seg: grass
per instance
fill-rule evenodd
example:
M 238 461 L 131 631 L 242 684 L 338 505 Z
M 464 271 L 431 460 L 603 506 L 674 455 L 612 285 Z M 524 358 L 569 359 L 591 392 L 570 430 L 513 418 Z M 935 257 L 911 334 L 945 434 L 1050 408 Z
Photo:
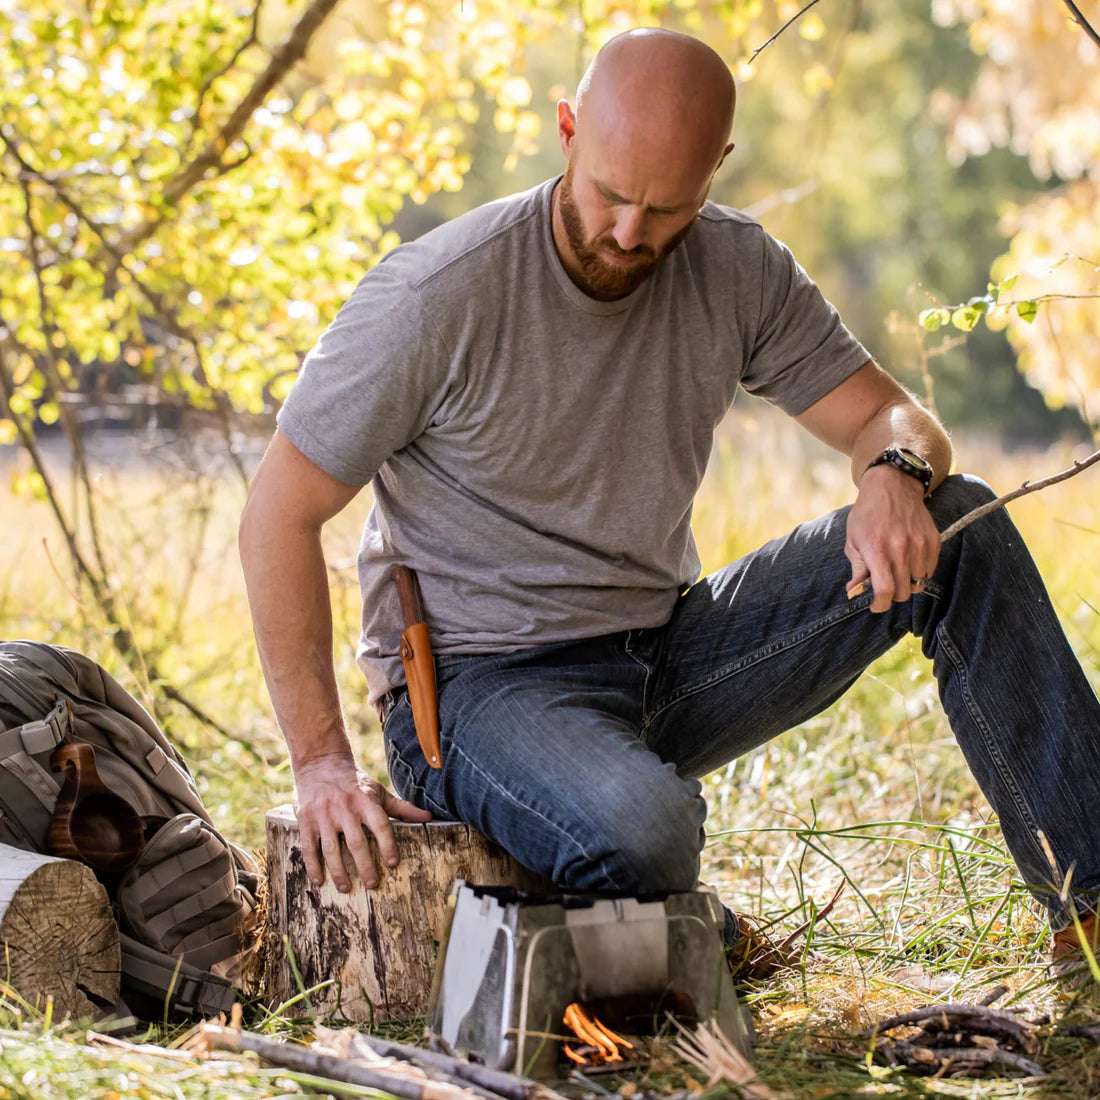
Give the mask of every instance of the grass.
M 1048 934 L 1018 880 L 989 812 L 946 725 L 928 668 L 915 639 L 884 656 L 832 709 L 707 778 L 709 840 L 704 851 L 704 877 L 733 905 L 788 929 L 809 918 L 844 880 L 846 893 L 831 914 L 811 928 L 802 967 L 754 991 L 749 999 L 758 1029 L 756 1060 L 762 1079 L 786 1096 L 1100 1096 L 1100 1047 L 1048 1031 L 1038 1060 L 1052 1072 L 1043 1082 L 929 1080 L 868 1065 L 868 1044 L 853 1035 L 886 1014 L 937 1000 L 976 1000 L 999 982 L 1010 988 L 1003 1002 L 1037 1014 L 1100 1020 L 1100 1001 L 1068 1002 L 1053 989 L 1044 971 Z M 100 458 L 97 467 L 105 550 L 139 644 L 174 685 L 216 718 L 230 736 L 216 735 L 162 696 L 139 667 L 123 667 L 110 646 L 101 616 L 74 584 L 63 545 L 43 504 L 9 491 L 21 468 L 17 455 L 0 456 L 0 637 L 30 637 L 72 645 L 101 661 L 147 704 L 189 756 L 214 819 L 231 838 L 252 847 L 262 846 L 263 810 L 291 795 L 291 779 L 255 657 L 233 537 L 244 489 L 230 477 L 199 473 L 170 450 L 171 463 Z M 695 526 L 707 569 L 737 556 L 803 519 L 846 502 L 852 493 L 845 464 L 792 434 L 786 423 L 752 409 L 739 415 L 722 441 L 696 508 Z M 84 1028 L 9 1015 L 0 1037 L 0 1096 L 279 1096 L 307 1087 L 292 1076 L 228 1058 L 199 1065 L 86 1044 Z M 1100 474 L 1090 473 L 1018 502 L 1011 510 L 1039 562 L 1069 638 L 1094 685 L 1100 684 Z M 337 633 L 337 666 L 347 715 L 363 765 L 382 779 L 381 739 L 353 658 L 360 606 L 353 562 L 366 500 L 358 501 L 325 532 Z M 963 439 L 958 465 L 988 478 L 1000 492 L 1069 464 L 1064 451 L 1013 455 Z M 663 1094 L 684 1088 L 691 1074 L 664 1054 L 637 1085 Z M 290 1025 L 276 1018 L 261 1025 L 279 1034 Z M 802 463 L 775 462 L 777 454 L 804 456 Z

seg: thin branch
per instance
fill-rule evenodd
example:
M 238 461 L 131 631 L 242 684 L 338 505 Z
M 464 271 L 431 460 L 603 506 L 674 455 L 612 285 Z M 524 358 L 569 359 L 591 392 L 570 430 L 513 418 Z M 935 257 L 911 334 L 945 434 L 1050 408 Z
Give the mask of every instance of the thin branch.
M 201 128 L 201 115 L 206 97 L 215 82 L 231 70 L 246 50 L 259 43 L 258 28 L 261 9 L 263 0 L 256 0 L 251 19 L 249 34 L 235 50 L 226 63 L 211 73 L 199 88 L 192 118 L 192 128 L 183 155 L 188 155 Z
M 70 445 L 80 483 L 83 489 L 92 546 L 100 577 L 106 585 L 107 570 L 100 537 L 96 505 L 83 440 L 73 412 L 62 399 L 62 394 L 68 391 L 58 361 L 53 338 L 57 330 L 53 320 L 43 272 L 44 268 L 38 244 L 39 235 L 34 219 L 32 194 L 29 181 L 21 175 L 19 182 L 24 196 L 24 218 L 28 233 L 29 251 L 36 281 L 40 317 L 47 350 L 44 360 L 48 368 L 44 372 L 48 388 L 56 405 Z M 72 522 L 78 523 L 75 514 Z
M 1087 36 L 1100 48 L 1100 35 L 1089 23 L 1084 17 L 1073 0 L 1064 0 L 1064 3 L 1071 13 L 1073 19 L 1084 31 Z
M 99 608 L 113 629 L 109 633 L 109 640 L 122 659 L 128 663 L 136 661 L 145 669 L 148 680 L 156 684 L 164 695 L 185 708 L 198 720 L 226 739 L 241 743 L 258 762 L 266 763 L 265 758 L 246 741 L 224 728 L 161 676 L 155 664 L 146 660 L 120 613 L 118 600 L 105 581 L 98 577 L 81 553 L 75 534 L 60 504 L 59 497 L 44 459 L 29 425 L 10 408 L 15 392 L 15 381 L 4 360 L 3 345 L 0 341 L 0 392 L 6 403 L 21 444 L 30 458 L 35 471 L 42 479 L 47 501 L 64 538 L 79 576 L 87 583 Z M 5 325 L 4 319 L 0 316 L 0 327 Z
M 12 404 L 15 393 L 15 381 L 5 362 L 3 346 L 0 342 L 0 391 L 8 407 L 9 416 L 14 424 L 21 444 L 31 460 L 32 466 L 43 482 L 47 501 L 64 538 L 78 572 L 88 583 L 98 604 L 106 611 L 113 624 L 119 626 L 113 612 L 111 594 L 85 560 L 81 552 L 74 532 L 61 506 L 58 494 L 31 429 L 22 416 L 16 414 Z M 129 644 L 128 638 L 120 644 Z M 1 317 L 0 324 L 5 324 Z
M 138 291 L 152 307 L 158 319 L 170 333 L 188 344 L 195 357 L 195 373 L 199 381 L 211 394 L 231 459 L 246 490 L 248 486 L 248 475 L 232 442 L 230 421 L 231 403 L 225 393 L 210 384 L 204 365 L 199 337 L 180 322 L 162 295 L 148 286 L 127 262 L 127 258 L 123 251 L 107 237 L 106 232 L 60 184 L 34 168 L 21 153 L 15 141 L 0 129 L 0 142 L 21 168 L 20 182 L 30 179 L 41 181 L 51 188 L 57 196 L 98 239 L 103 249 L 115 264 L 111 274 L 120 269 L 127 274 Z
M 748 64 L 751 65 L 759 54 L 785 32 L 788 28 L 805 14 L 820 1 L 818 0 L 810 0 L 807 4 L 794 15 L 767 40 L 755 49 L 748 60 Z
M 311 1074 L 333 1083 L 338 1082 L 376 1090 L 405 1100 L 468 1100 L 471 1090 L 459 1084 L 430 1079 L 424 1070 L 410 1072 L 406 1067 L 390 1070 L 363 1065 L 294 1043 L 273 1039 L 247 1031 L 205 1023 L 188 1043 L 188 1048 L 196 1053 L 219 1050 L 235 1053 L 251 1052 L 268 1062 L 295 1072 Z M 482 1095 L 494 1095 L 480 1089 Z
M 203 152 L 165 186 L 162 198 L 169 204 L 177 203 L 210 169 L 226 170 L 220 161 L 225 152 L 240 135 L 255 110 L 260 107 L 270 92 L 305 54 L 313 36 L 338 3 L 338 0 L 313 0 L 286 40 L 273 56 L 268 65 Z M 139 242 L 143 238 L 140 227 L 132 239 Z
M 1100 461 L 1100 449 L 1083 459 L 1075 462 L 1071 467 L 1036 482 L 1025 481 L 1019 488 L 978 507 L 957 520 L 941 533 L 941 542 L 946 541 L 979 519 L 1003 507 L 1010 502 L 1023 496 L 1040 490 L 1073 477 L 1089 467 Z

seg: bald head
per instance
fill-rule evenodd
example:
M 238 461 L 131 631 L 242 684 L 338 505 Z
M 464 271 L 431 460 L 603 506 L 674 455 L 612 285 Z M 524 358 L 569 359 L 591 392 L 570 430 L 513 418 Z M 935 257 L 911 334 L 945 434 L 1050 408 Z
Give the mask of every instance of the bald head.
M 670 157 L 693 168 L 706 165 L 712 173 L 722 156 L 731 130 L 735 104 L 735 84 L 727 66 L 713 49 L 697 39 L 670 31 L 646 29 L 628 32 L 611 39 L 599 52 L 580 81 L 576 98 L 578 140 L 583 144 L 590 137 L 604 145 L 648 147 L 660 158 Z
M 660 30 L 638 30 L 613 38 L 594 59 L 578 87 L 575 110 L 565 99 L 558 102 L 558 129 L 568 169 L 554 191 L 553 226 L 555 244 L 567 272 L 577 285 L 596 298 L 623 297 L 648 279 L 687 236 L 707 197 L 711 181 L 732 145 L 727 144 L 733 117 L 735 96 L 733 78 L 719 56 L 708 45 L 687 36 Z

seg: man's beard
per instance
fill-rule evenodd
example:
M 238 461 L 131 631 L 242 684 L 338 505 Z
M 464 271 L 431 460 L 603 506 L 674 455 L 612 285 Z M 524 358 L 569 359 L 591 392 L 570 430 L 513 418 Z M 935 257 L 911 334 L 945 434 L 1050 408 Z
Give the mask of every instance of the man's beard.
M 644 244 L 628 251 L 621 249 L 610 234 L 591 240 L 587 239 L 581 215 L 573 193 L 573 167 L 571 162 L 559 186 L 559 207 L 563 225 L 570 248 L 580 267 L 585 289 L 598 298 L 607 299 L 621 298 L 632 292 L 654 273 L 660 263 L 687 235 L 694 223 L 694 219 L 671 239 L 658 253 Z M 623 257 L 636 258 L 636 262 L 628 267 L 605 260 L 601 253 L 611 253 Z

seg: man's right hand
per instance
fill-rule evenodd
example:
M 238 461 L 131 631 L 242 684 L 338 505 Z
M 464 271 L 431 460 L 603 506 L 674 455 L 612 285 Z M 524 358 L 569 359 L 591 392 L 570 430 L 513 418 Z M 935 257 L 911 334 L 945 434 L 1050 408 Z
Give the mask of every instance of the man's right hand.
M 381 784 L 363 773 L 349 756 L 341 753 L 319 757 L 301 765 L 296 769 L 294 802 L 307 874 L 315 887 L 323 884 L 326 864 L 337 890 L 348 892 L 352 886 L 340 854 L 339 837 L 343 835 L 361 880 L 367 889 L 376 888 L 379 880 L 364 828 L 373 835 L 382 858 L 389 867 L 397 866 L 398 858 L 390 819 L 421 823 L 431 820 L 431 813 L 395 796 Z

